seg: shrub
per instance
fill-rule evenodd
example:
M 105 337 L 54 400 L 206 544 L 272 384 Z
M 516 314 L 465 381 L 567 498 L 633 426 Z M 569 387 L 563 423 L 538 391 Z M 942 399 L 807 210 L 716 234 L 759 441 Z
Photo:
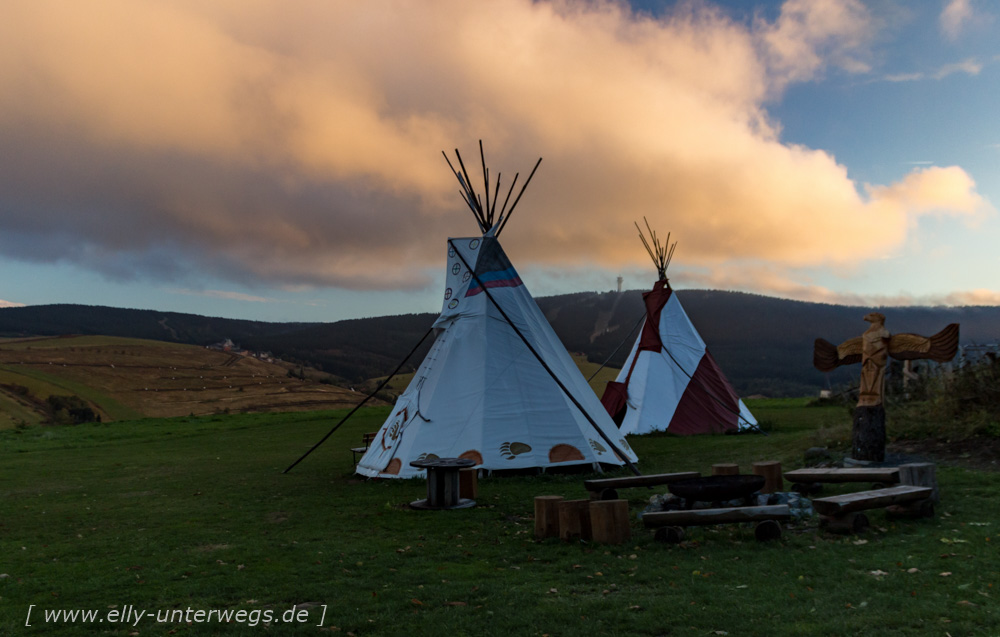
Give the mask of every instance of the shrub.
M 923 381 L 914 394 L 923 399 L 903 407 L 908 419 L 913 421 L 911 433 L 961 438 L 977 435 L 1000 437 L 1000 361 L 995 358 L 987 358 L 978 363 L 968 365 L 951 373 Z
M 77 396 L 50 395 L 46 401 L 52 416 L 53 423 L 60 423 L 79 424 L 89 422 L 100 422 L 100 416 L 96 414 L 87 402 Z

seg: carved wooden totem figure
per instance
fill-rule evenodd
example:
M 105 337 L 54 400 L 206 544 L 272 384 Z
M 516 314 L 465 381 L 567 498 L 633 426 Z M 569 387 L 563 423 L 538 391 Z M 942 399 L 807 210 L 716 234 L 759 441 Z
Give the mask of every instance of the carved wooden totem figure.
M 959 338 L 959 324 L 950 324 L 934 336 L 928 337 L 907 333 L 891 335 L 885 327 L 885 315 L 873 311 L 863 318 L 872 324 L 861 336 L 850 339 L 836 346 L 823 339 L 816 339 L 814 347 L 814 366 L 821 371 L 830 371 L 839 366 L 861 362 L 862 366 L 858 402 L 854 415 L 852 456 L 857 460 L 880 462 L 884 460 L 885 444 L 885 415 L 883 403 L 885 368 L 889 356 L 899 360 L 929 359 L 939 362 L 949 361 L 956 355 Z

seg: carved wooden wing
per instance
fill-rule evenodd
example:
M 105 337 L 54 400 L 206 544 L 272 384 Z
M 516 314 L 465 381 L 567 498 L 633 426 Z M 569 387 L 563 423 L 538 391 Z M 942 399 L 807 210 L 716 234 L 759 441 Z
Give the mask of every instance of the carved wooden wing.
M 818 370 L 826 372 L 834 369 L 839 366 L 862 362 L 862 337 L 856 337 L 843 342 L 839 347 L 821 338 L 816 339 L 814 346 L 814 357 L 813 364 Z
M 894 358 L 900 360 L 929 359 L 939 362 L 945 362 L 951 360 L 957 352 L 959 340 L 959 324 L 953 323 L 931 337 L 926 337 L 915 334 L 905 333 L 896 334 L 891 337 L 889 345 L 889 354 Z

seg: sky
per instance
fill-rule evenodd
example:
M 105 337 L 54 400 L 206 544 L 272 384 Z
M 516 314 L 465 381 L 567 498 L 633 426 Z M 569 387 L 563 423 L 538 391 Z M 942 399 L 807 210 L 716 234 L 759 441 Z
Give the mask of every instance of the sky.
M 492 183 L 499 172 L 503 193 L 518 172 L 518 189 L 540 156 L 543 160 L 502 234 L 502 243 L 534 296 L 594 290 L 649 288 L 657 276 L 633 225 L 644 221 L 678 244 L 668 275 L 674 288 L 737 290 L 793 299 L 857 305 L 1000 305 L 1000 117 L 1000 5 L 988 0 L 854 0 L 721 1 L 443 0 L 295 0 L 7 0 L 0 26 L 0 306 L 81 303 L 270 321 L 320 321 L 441 310 L 447 237 L 476 236 L 478 228 L 441 153 L 460 151 L 474 179 L 481 179 L 478 141 L 482 140 Z

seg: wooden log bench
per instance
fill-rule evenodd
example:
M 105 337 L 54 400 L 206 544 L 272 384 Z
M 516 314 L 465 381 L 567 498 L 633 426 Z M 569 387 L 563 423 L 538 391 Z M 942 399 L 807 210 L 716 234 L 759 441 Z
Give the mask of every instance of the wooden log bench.
M 814 499 L 811 504 L 820 516 L 821 526 L 833 532 L 860 532 L 869 526 L 868 518 L 862 511 L 878 508 L 899 507 L 917 516 L 932 517 L 934 510 L 934 503 L 931 497 L 934 491 L 931 487 L 907 485 L 901 485 L 885 488 Z
M 369 432 L 362 435 L 362 442 L 363 446 L 351 448 L 352 456 L 354 464 L 357 464 L 359 455 L 363 455 L 367 451 L 371 444 L 377 436 L 377 432 Z
M 791 511 L 787 504 L 670 511 L 645 513 L 642 517 L 644 525 L 648 528 L 656 528 L 655 539 L 662 542 L 677 543 L 684 539 L 684 527 L 723 524 L 756 522 L 755 536 L 758 541 L 765 541 L 779 538 L 781 534 L 780 521 L 791 519 Z
M 785 472 L 783 477 L 792 483 L 792 490 L 805 494 L 819 491 L 823 483 L 869 482 L 880 487 L 900 482 L 898 467 L 875 467 L 873 468 L 806 468 Z
M 657 474 L 588 480 L 583 483 L 590 495 L 590 499 L 601 500 L 613 500 L 618 499 L 617 489 L 636 487 L 649 487 L 667 484 L 681 480 L 701 477 L 700 472 L 680 472 L 676 473 Z

